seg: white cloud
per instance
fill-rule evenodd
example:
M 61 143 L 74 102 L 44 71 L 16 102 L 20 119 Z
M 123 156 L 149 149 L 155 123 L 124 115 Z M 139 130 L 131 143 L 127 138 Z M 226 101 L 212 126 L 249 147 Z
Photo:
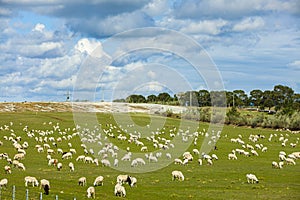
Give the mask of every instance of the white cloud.
M 221 32 L 221 28 L 225 26 L 228 22 L 224 20 L 220 19 L 216 20 L 205 20 L 196 22 L 194 21 L 189 22 L 191 23 L 186 22 L 185 24 L 187 24 L 186 26 L 180 29 L 180 31 L 181 31 L 188 34 L 207 34 L 216 35 L 220 33 Z
M 90 55 L 92 54 L 92 53 L 97 47 L 102 48 L 101 44 L 102 43 L 94 39 L 83 38 L 79 40 L 75 46 L 75 49 L 82 53 L 86 53 Z
M 45 28 L 45 25 L 41 23 L 37 23 L 39 24 L 36 24 L 33 30 L 34 31 L 36 31 L 43 32 Z
M 238 23 L 233 26 L 233 31 L 249 31 L 262 28 L 265 24 L 264 20 L 260 17 L 247 17 Z
M 296 60 L 292 62 L 287 65 L 289 67 L 292 69 L 296 70 L 300 70 L 300 60 Z

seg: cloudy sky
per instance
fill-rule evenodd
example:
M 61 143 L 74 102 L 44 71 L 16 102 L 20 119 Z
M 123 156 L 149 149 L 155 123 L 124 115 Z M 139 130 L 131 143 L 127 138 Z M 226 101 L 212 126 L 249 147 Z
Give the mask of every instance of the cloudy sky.
M 212 90 L 217 89 L 234 90 L 243 88 L 247 93 L 254 89 L 272 90 L 275 85 L 280 84 L 292 87 L 298 94 L 300 90 L 300 4 L 299 0 L 185 0 L 92 0 L 88 1 L 74 0 L 0 0 L 0 101 L 64 101 L 69 90 L 73 99 L 96 101 L 101 99 L 108 100 L 127 97 L 126 95 L 136 93 L 144 95 L 155 94 L 166 91 L 172 94 L 183 91 L 205 89 Z

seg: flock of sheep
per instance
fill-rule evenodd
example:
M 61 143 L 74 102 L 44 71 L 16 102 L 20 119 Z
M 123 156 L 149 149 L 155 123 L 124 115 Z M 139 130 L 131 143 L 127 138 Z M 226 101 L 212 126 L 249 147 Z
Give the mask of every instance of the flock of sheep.
M 0 147 L 5 142 L 10 143 L 16 152 L 12 157 L 5 152 L 0 152 L 0 159 L 6 160 L 7 164 L 3 167 L 6 174 L 11 174 L 13 169 L 18 169 L 24 172 L 24 180 L 26 188 L 30 185 L 34 187 L 40 185 L 40 188 L 44 190 L 45 194 L 49 194 L 50 186 L 50 181 L 42 178 L 39 182 L 35 177 L 26 175 L 26 167 L 22 162 L 27 156 L 26 150 L 31 146 L 26 140 L 27 138 L 34 139 L 36 143 L 34 147 L 38 153 L 46 155 L 45 162 L 49 167 L 56 167 L 59 172 L 64 167 L 61 160 L 69 160 L 76 156 L 75 162 L 69 162 L 68 167 L 71 173 L 75 171 L 76 162 L 82 162 L 86 164 L 93 164 L 97 166 L 109 167 L 111 166 L 118 167 L 121 162 L 127 164 L 133 168 L 146 166 L 152 163 L 157 163 L 163 157 L 166 159 L 173 159 L 174 164 L 183 165 L 187 165 L 194 160 L 194 156 L 198 157 L 197 161 L 199 165 L 203 165 L 203 162 L 210 166 L 220 158 L 215 154 L 207 154 L 195 148 L 190 152 L 184 152 L 182 156 L 173 158 L 172 151 L 167 151 L 176 147 L 172 142 L 172 138 L 179 136 L 183 143 L 191 140 L 196 147 L 199 136 L 210 137 L 208 145 L 215 144 L 221 136 L 221 132 L 209 134 L 204 130 L 197 132 L 191 132 L 188 128 L 184 130 L 173 128 L 167 131 L 165 128 L 158 130 L 152 131 L 150 137 L 142 138 L 140 132 L 130 130 L 134 130 L 134 125 L 129 125 L 126 127 L 118 127 L 111 124 L 107 124 L 100 127 L 95 126 L 93 129 L 77 126 L 74 129 L 68 128 L 61 130 L 59 123 L 55 124 L 51 122 L 43 123 L 53 128 L 49 130 L 33 130 L 26 126 L 23 127 L 23 133 L 19 134 L 15 133 L 12 122 L 7 125 L 0 125 L 0 132 L 3 137 L 0 143 Z M 260 153 L 265 153 L 268 149 L 267 144 L 263 144 L 261 141 L 266 139 L 264 135 L 251 135 L 245 140 L 241 134 L 236 138 L 230 138 L 230 142 L 238 146 L 228 154 L 228 160 L 237 160 L 239 156 L 259 156 Z M 129 175 L 118 175 L 114 189 L 114 195 L 126 197 L 126 189 L 123 185 L 127 184 L 131 187 L 136 186 L 137 182 L 136 178 Z M 300 158 L 300 152 L 295 152 L 288 154 L 283 151 L 279 152 L 278 162 L 274 160 L 271 164 L 273 168 L 281 169 L 285 165 L 296 165 L 296 160 Z M 268 141 L 280 142 L 283 148 L 288 145 L 289 137 L 288 133 L 284 135 L 278 132 L 269 136 Z M 104 176 L 99 176 L 95 178 L 94 184 L 86 189 L 87 198 L 95 198 L 95 186 L 103 186 Z M 80 155 L 76 155 L 78 150 L 73 147 L 71 139 L 80 136 L 82 142 L 81 146 L 84 154 Z M 118 146 L 110 142 L 109 138 L 114 138 L 128 145 L 125 152 L 121 154 Z M 184 181 L 185 177 L 180 170 L 175 170 L 171 172 L 172 180 Z M 144 157 L 134 157 L 130 149 L 134 145 L 140 148 L 140 152 L 144 153 Z M 250 173 L 245 175 L 248 183 L 259 183 L 258 179 L 254 174 Z M 93 144 L 102 147 L 97 153 L 93 148 L 88 148 L 85 143 Z M 78 180 L 78 186 L 86 186 L 87 182 L 85 177 L 80 177 Z M 7 187 L 8 179 L 0 179 L 0 188 Z M 299 138 L 295 141 L 291 141 L 289 145 L 294 148 L 298 145 Z M 68 148 L 62 149 L 59 144 L 66 141 Z M 150 148 L 155 149 L 157 153 L 147 153 Z M 227 134 L 223 137 L 227 138 Z

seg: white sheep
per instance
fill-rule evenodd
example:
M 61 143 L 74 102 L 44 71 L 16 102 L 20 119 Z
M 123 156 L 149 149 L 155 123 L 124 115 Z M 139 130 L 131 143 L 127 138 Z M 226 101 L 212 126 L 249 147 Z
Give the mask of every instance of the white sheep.
M 95 186 L 99 186 L 99 185 L 103 186 L 103 182 L 104 178 L 103 176 L 100 176 L 96 177 L 96 178 L 93 185 Z
M 69 166 L 71 172 L 74 172 L 75 168 L 73 163 L 71 161 L 68 166 Z
M 90 186 L 87 190 L 87 197 L 90 198 L 94 198 L 95 200 L 95 188 L 92 186 Z
M 135 177 L 131 177 L 131 182 L 130 186 L 132 187 L 136 186 L 137 182 L 137 179 Z
M 59 172 L 62 168 L 62 163 L 58 163 L 57 165 L 57 169 Z
M 291 158 L 286 158 L 285 160 L 287 165 L 293 165 L 291 164 L 296 165 L 296 162 Z
M 78 185 L 83 186 L 87 185 L 86 184 L 86 177 L 82 177 L 78 179 Z
M 119 196 L 124 197 L 126 196 L 126 191 L 124 187 L 125 186 L 123 186 L 119 183 L 118 182 L 115 186 L 114 192 L 115 196 Z
M 4 169 L 7 174 L 11 174 L 11 167 L 7 165 L 4 167 Z
M 132 181 L 131 180 L 131 176 L 127 175 L 118 175 L 117 178 L 117 183 L 124 184 L 124 183 L 128 183 L 130 186 Z
M 257 178 L 254 174 L 246 174 L 247 182 L 249 183 L 253 183 L 251 184 L 255 183 L 258 183 L 259 182 Z
M 8 183 L 8 179 L 5 178 L 1 180 L 0 183 L 0 190 L 3 186 L 4 187 L 6 188 Z
M 48 185 L 48 186 L 50 190 L 50 184 L 49 180 L 43 179 L 41 179 L 40 182 L 40 188 L 43 188 L 43 190 L 45 186 Z
M 24 165 L 24 164 L 19 162 L 17 165 L 18 169 L 21 169 L 23 171 L 27 170 L 26 169 Z
M 116 158 L 114 160 L 114 166 L 117 167 L 118 167 L 119 160 Z
M 181 160 L 177 158 L 175 160 L 174 158 L 174 163 L 177 164 L 183 164 L 182 160 Z
M 272 167 L 275 168 L 279 168 L 279 166 L 277 162 L 275 161 L 272 162 Z
M 68 159 L 72 158 L 72 153 L 70 152 L 68 152 L 62 155 L 62 159 Z
M 32 187 L 38 186 L 39 184 L 38 180 L 34 177 L 28 176 L 27 175 L 24 179 L 25 183 L 25 187 L 27 187 L 29 182 L 30 183 L 32 184 Z
M 112 166 L 111 165 L 110 161 L 106 159 L 102 159 L 101 162 L 102 165 L 108 167 Z
M 172 180 L 179 179 L 177 180 L 184 181 L 184 176 L 182 172 L 177 170 L 173 170 L 175 171 L 172 171 Z
M 228 159 L 231 160 L 237 160 L 237 155 L 236 157 L 235 153 L 229 153 L 228 155 Z
M 198 160 L 199 165 L 201 166 L 202 164 L 202 159 L 200 157 Z

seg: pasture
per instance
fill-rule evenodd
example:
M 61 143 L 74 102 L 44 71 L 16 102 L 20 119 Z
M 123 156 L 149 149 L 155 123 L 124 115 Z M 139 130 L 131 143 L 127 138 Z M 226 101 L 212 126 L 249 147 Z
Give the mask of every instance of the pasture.
M 200 155 L 193 155 L 194 159 L 186 165 L 171 164 L 156 171 L 144 173 L 129 173 L 138 179 L 136 188 L 125 185 L 127 194 L 126 199 L 251 199 L 300 199 L 300 161 L 295 159 L 296 165 L 284 165 L 282 169 L 272 168 L 272 161 L 280 162 L 278 156 L 280 151 L 284 151 L 288 154 L 300 151 L 299 139 L 300 135 L 286 131 L 278 131 L 267 129 L 256 129 L 225 126 L 216 145 L 217 149 L 209 153 L 218 155 L 218 160 L 213 160 L 213 165 L 208 165 L 204 158 L 201 167 L 197 161 Z M 120 167 L 120 171 L 104 166 L 76 161 L 77 156 L 84 155 L 81 139 L 74 124 L 71 112 L 33 112 L 9 113 L 0 113 L 0 141 L 4 144 L 0 145 L 0 153 L 7 153 L 11 159 L 17 152 L 8 138 L 13 135 L 22 137 L 19 143 L 28 142 L 29 146 L 26 150 L 25 158 L 21 161 L 26 167 L 25 172 L 11 166 L 12 174 L 6 174 L 3 167 L 10 164 L 4 159 L 0 159 L 0 179 L 8 178 L 8 188 L 2 188 L 2 200 L 12 198 L 4 198 L 11 192 L 11 188 L 14 184 L 16 188 L 16 199 L 25 199 L 25 193 L 24 176 L 35 176 L 38 180 L 45 179 L 50 181 L 50 192 L 49 196 L 43 195 L 43 199 L 55 199 L 56 194 L 61 199 L 87 199 L 86 192 L 87 188 L 93 184 L 95 178 L 101 174 L 104 178 L 104 185 L 96 187 L 96 199 L 118 199 L 123 198 L 114 196 L 114 186 L 118 175 L 124 173 Z M 100 129 L 94 130 L 96 134 L 101 134 L 102 144 L 94 143 L 95 156 L 98 157 L 98 151 L 107 143 L 111 143 L 125 150 L 128 146 L 132 152 L 141 152 L 140 147 L 133 143 L 128 143 L 129 133 L 134 131 L 125 132 L 118 127 L 111 114 L 97 113 Z M 240 143 L 231 142 L 231 138 L 240 138 L 246 143 L 251 145 L 260 144 L 268 149 L 264 153 L 259 149 L 255 149 L 260 156 L 252 155 L 248 157 L 237 154 L 237 160 L 229 160 L 228 155 L 234 149 L 243 149 Z M 55 166 L 48 166 L 46 150 L 39 154 L 35 146 L 48 143 L 55 152 L 50 156 L 59 160 L 63 166 L 59 172 Z M 164 137 L 172 142 L 169 132 L 179 126 L 180 120 L 169 118 L 165 121 L 163 129 L 156 130 L 161 133 L 154 138 Z M 192 143 L 188 150 L 192 153 L 194 148 L 200 148 L 209 124 L 187 121 L 185 125 L 199 125 L 198 132 L 204 135 L 199 134 L 197 143 Z M 150 117 L 145 114 L 130 114 L 132 120 L 140 126 L 147 126 L 150 122 Z M 67 143 L 71 143 L 76 152 L 71 159 L 62 159 L 62 155 L 57 152 L 57 147 L 67 152 L 70 148 Z M 172 181 L 171 172 L 174 170 L 181 170 L 185 177 L 184 181 Z M 44 191 L 38 187 L 29 187 L 30 199 L 39 199 L 39 194 Z M 165 157 L 163 149 L 157 150 L 149 140 L 142 138 L 140 139 L 148 148 L 148 152 L 142 152 L 148 154 L 154 150 L 162 152 Z M 246 178 L 247 173 L 254 173 L 260 181 L 256 184 L 248 184 Z M 35 137 L 53 137 L 57 146 L 53 146 L 53 142 L 45 141 L 38 141 Z M 83 176 L 87 177 L 87 186 L 78 186 L 78 179 Z M 254 143 L 248 139 L 250 135 L 260 135 L 258 141 Z M 73 162 L 75 166 L 75 172 L 70 172 L 68 162 Z M 116 138 L 120 134 L 127 136 L 127 140 L 123 141 Z M 111 136 L 100 130 L 102 128 L 106 130 L 112 127 L 116 127 L 110 130 Z M 284 148 L 279 137 L 288 139 Z M 159 116 L 151 116 L 152 120 L 164 120 Z M 149 164 L 145 157 L 146 165 L 134 167 L 137 169 L 145 167 Z M 30 138 L 27 133 L 35 133 Z M 61 142 L 56 141 L 58 137 L 62 138 Z M 119 154 L 117 159 L 121 159 L 123 155 Z M 42 135 L 49 131 L 51 135 Z M 293 148 L 290 143 L 297 144 Z M 272 140 L 268 140 L 272 133 Z M 68 139 L 67 135 L 74 135 Z M 133 124 L 130 130 L 134 130 Z M 185 130 L 189 127 L 181 127 Z M 56 130 L 54 126 L 60 127 Z M 93 156 L 86 153 L 86 156 Z

